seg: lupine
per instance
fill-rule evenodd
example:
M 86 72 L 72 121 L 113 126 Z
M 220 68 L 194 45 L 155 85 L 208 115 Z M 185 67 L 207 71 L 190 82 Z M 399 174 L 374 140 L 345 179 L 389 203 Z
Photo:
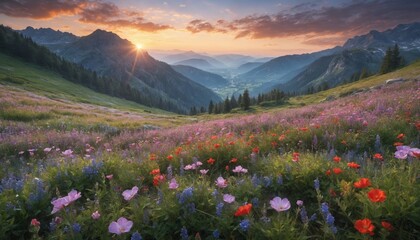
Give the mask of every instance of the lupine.
M 193 194 L 193 188 L 191 187 L 187 187 L 189 188 L 184 189 L 180 195 L 179 196 L 179 203 L 182 204 L 183 204 L 191 198 L 192 198 Z
M 239 226 L 241 230 L 245 232 L 249 230 L 248 229 L 250 228 L 250 224 L 251 225 L 249 220 L 248 219 L 244 219 L 240 222 Z
M 181 228 L 180 235 L 182 240 L 188 240 L 188 231 L 185 226 Z

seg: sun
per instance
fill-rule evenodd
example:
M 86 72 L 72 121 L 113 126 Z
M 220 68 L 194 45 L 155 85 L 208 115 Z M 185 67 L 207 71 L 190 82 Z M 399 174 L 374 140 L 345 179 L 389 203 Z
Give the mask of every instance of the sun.
M 143 47 L 143 45 L 141 44 L 137 44 L 135 45 L 137 50 L 141 50 Z

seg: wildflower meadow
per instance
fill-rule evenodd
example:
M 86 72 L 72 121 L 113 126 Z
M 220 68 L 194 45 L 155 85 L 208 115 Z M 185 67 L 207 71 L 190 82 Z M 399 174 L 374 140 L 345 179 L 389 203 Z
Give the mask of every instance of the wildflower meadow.
M 103 129 L 50 127 L 45 124 L 39 127 L 26 123 L 1 120 L 0 137 L 0 154 L 2 167 L 0 171 L 0 239 L 248 239 L 418 239 L 420 226 L 419 176 L 420 158 L 420 97 L 418 80 L 389 85 L 330 101 L 306 106 L 263 113 L 235 116 L 217 120 L 200 119 L 199 122 L 178 127 L 149 130 L 114 128 L 110 131 Z

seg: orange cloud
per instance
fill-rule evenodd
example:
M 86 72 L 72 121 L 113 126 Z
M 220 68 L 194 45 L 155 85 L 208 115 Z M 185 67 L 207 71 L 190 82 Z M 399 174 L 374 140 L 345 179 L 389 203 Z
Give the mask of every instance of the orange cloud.
M 172 28 L 171 26 L 158 24 L 148 21 L 142 17 L 142 13 L 138 12 L 121 9 L 113 3 L 102 2 L 93 0 L 73 0 L 69 1 L 57 0 L 2 0 L 0 3 L 0 13 L 13 17 L 22 17 L 36 19 L 50 19 L 62 15 L 73 15 L 80 16 L 79 22 L 90 23 L 105 25 L 112 28 L 123 27 L 127 27 L 134 28 L 140 31 L 151 32 L 155 32 Z

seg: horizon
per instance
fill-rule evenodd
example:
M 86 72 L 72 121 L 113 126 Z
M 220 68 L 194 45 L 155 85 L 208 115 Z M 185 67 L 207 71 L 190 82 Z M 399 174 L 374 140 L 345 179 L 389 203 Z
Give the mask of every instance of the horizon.
M 412 0 L 399 1 L 395 0 L 365 1 L 328 0 L 315 3 L 302 0 L 285 0 L 281 1 L 269 0 L 259 3 L 247 0 L 241 2 L 216 0 L 212 1 L 201 0 L 197 1 L 186 0 L 174 2 L 170 1 L 155 1 L 147 0 L 139 2 L 134 0 L 110 1 L 77 0 L 69 2 L 56 0 L 24 1 L 8 0 L 0 4 L 0 22 L 16 30 L 30 26 L 34 28 L 47 28 L 71 33 L 77 36 L 86 36 L 98 29 L 112 32 L 149 52 L 180 52 L 191 51 L 210 55 L 227 54 L 238 54 L 259 57 L 273 57 L 314 52 L 343 45 L 347 39 L 359 35 L 366 34 L 372 30 L 384 31 L 400 24 L 407 24 L 420 21 L 420 2 Z

